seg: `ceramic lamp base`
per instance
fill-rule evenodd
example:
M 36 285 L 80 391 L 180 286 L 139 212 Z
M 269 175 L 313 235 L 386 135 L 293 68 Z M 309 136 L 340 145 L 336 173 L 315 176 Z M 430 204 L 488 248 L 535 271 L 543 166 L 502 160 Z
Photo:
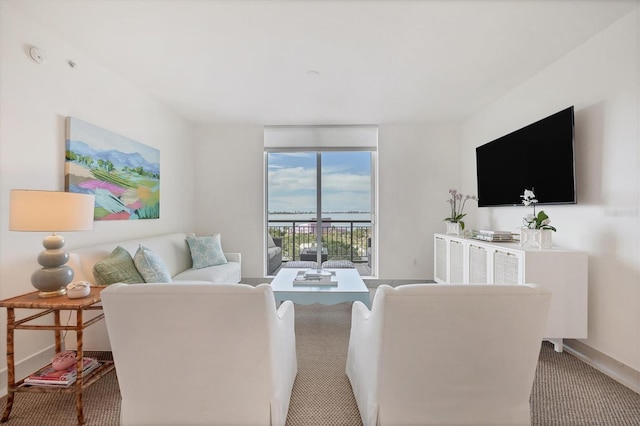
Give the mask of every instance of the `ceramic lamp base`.
M 66 294 L 66 290 L 65 288 L 53 291 L 41 291 L 38 293 L 38 297 L 42 298 L 46 298 L 60 296 Z
M 44 238 L 43 245 L 46 249 L 40 253 L 38 257 L 38 263 L 43 267 L 33 272 L 31 279 L 32 284 L 36 289 L 40 290 L 39 297 L 52 297 L 66 294 L 66 285 L 73 280 L 74 274 L 71 268 L 65 265 L 69 258 L 68 253 L 63 250 L 64 244 L 64 239 L 59 235 L 54 234 Z

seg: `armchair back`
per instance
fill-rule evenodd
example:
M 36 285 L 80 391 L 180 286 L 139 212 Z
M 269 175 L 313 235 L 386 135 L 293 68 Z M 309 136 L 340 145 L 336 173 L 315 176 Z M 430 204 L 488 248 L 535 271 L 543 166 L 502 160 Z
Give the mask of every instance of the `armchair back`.
M 101 292 L 106 322 L 122 396 L 121 419 L 123 425 L 153 424 L 258 425 L 285 425 L 293 383 L 297 371 L 294 328 L 294 308 L 292 302 L 284 302 L 277 311 L 271 287 L 263 284 L 256 287 L 240 284 L 143 284 L 137 285 L 113 284 Z
M 418 284 L 397 287 L 379 286 L 370 311 L 357 301 L 353 306 L 352 325 L 347 363 L 347 371 L 364 425 L 412 424 L 429 425 L 458 424 L 478 425 L 483 424 L 530 424 L 529 400 L 543 336 L 551 293 L 535 285 L 510 286 L 494 285 L 453 285 Z

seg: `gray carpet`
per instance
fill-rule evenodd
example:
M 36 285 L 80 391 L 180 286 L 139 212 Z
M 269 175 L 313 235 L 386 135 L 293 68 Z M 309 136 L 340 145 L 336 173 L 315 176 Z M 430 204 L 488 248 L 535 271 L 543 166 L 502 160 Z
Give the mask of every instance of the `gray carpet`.
M 311 305 L 307 306 L 296 305 L 296 328 L 299 372 L 295 382 L 286 426 L 355 426 L 361 423 L 348 380 L 344 372 L 350 323 L 350 305 L 345 303 L 332 306 Z M 545 342 L 541 347 L 540 360 L 531 397 L 532 425 L 549 426 L 555 425 L 570 426 L 595 425 L 607 426 L 640 425 L 640 396 L 567 353 L 555 353 L 551 344 Z M 8 426 L 25 426 L 76 425 L 74 396 L 53 394 L 23 394 L 17 394 Z M 111 373 L 84 392 L 86 425 L 109 426 L 118 424 L 120 398 L 116 375 Z M 0 399 L 0 408 L 4 406 L 7 397 Z

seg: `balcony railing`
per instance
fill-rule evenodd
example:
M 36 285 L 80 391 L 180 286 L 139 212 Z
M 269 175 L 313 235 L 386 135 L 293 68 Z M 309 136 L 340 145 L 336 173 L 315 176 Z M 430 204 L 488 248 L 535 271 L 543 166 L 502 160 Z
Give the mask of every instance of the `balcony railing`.
M 371 238 L 371 220 L 323 220 L 321 232 L 322 238 L 322 247 L 327 249 L 327 260 L 349 260 L 355 263 L 366 263 L 370 252 Z M 316 247 L 317 229 L 316 223 L 309 223 L 309 221 L 271 220 L 268 223 L 268 232 L 275 238 L 282 238 L 283 261 L 300 260 L 300 254 L 306 248 Z

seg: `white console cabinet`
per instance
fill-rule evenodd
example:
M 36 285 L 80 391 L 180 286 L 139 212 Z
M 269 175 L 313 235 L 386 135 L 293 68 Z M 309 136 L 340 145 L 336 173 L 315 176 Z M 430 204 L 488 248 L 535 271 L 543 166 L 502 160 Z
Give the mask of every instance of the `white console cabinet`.
M 442 234 L 434 234 L 434 269 L 435 281 L 439 283 L 474 284 L 517 284 L 534 283 L 542 286 L 551 291 L 552 297 L 545 335 L 545 339 L 554 343 L 556 351 L 562 352 L 562 338 L 587 338 L 588 266 L 588 256 L 586 252 L 557 248 L 548 249 L 526 248 L 520 247 L 518 242 L 496 243 Z

